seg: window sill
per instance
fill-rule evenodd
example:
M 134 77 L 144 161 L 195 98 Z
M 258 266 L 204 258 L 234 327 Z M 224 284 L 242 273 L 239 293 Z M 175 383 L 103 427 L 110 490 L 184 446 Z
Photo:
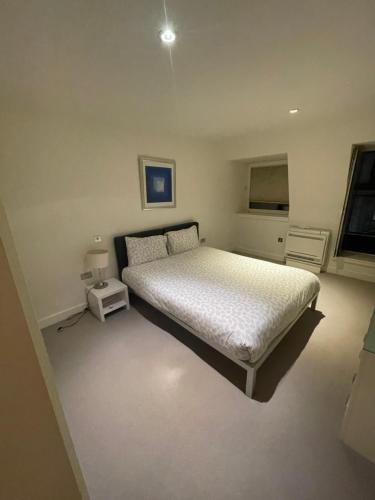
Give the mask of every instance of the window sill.
M 269 211 L 259 211 L 255 212 L 240 212 L 236 214 L 241 218 L 253 219 L 257 220 L 261 220 L 276 221 L 285 223 L 289 223 L 289 215 L 287 211 L 282 214 L 279 212 L 276 214 Z
M 341 259 L 345 262 L 350 264 L 350 263 L 372 268 L 375 267 L 375 255 L 357 253 L 347 251 L 349 252 L 345 252 L 337 257 L 335 257 Z

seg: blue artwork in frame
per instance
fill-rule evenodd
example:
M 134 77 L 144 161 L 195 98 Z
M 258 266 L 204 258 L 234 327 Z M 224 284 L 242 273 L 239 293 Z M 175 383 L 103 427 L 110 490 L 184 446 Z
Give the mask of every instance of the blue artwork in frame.
M 170 168 L 150 166 L 146 165 L 145 167 L 146 183 L 146 193 L 147 203 L 155 203 L 172 202 L 172 172 Z
M 175 192 L 175 161 L 173 160 L 149 157 L 143 156 L 139 157 L 140 180 L 141 186 L 142 208 L 146 209 L 168 207 L 176 207 Z

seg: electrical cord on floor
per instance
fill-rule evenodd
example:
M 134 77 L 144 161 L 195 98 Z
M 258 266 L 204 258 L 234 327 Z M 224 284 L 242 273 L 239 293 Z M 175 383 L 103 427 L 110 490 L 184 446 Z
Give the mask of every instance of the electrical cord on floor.
M 78 315 L 78 318 L 72 323 L 66 325 L 62 325 L 57 328 L 57 332 L 60 333 L 66 329 L 70 328 L 76 325 L 88 311 L 89 310 L 87 306 L 84 310 L 71 316 L 64 321 L 68 321 L 74 318 Z
M 57 328 L 57 332 L 60 333 L 64 331 L 64 330 L 72 327 L 79 323 L 79 322 L 83 317 L 89 310 L 89 308 L 87 304 L 86 307 L 81 312 L 73 314 L 64 321 L 69 321 L 77 317 L 72 323 L 66 325 L 62 325 Z M 88 305 L 88 296 L 91 290 L 91 287 L 90 289 L 86 291 L 86 301 Z

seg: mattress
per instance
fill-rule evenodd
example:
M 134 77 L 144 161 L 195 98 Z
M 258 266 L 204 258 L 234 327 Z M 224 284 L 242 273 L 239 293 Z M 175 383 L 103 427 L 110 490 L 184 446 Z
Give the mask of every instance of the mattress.
M 307 271 L 259 260 L 208 247 L 201 247 L 187 252 L 144 264 L 124 268 L 122 274 L 123 281 L 139 296 L 158 309 L 170 314 L 190 327 L 206 339 L 237 359 L 254 363 L 262 356 L 275 338 L 298 317 L 301 312 L 319 291 L 320 285 L 318 278 L 313 274 Z

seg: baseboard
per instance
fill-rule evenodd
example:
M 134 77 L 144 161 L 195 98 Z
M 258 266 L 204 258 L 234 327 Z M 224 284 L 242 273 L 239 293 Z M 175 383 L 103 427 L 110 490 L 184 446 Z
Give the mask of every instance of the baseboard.
M 266 252 L 244 247 L 236 247 L 233 251 L 244 253 L 250 256 L 258 257 L 273 260 L 280 262 L 285 262 L 285 257 L 282 255 L 270 252 Z
M 86 303 L 82 303 L 77 305 L 61 311 L 51 315 L 45 317 L 38 320 L 39 327 L 42 329 L 57 323 L 66 319 L 73 315 L 83 311 L 87 305 Z
M 232 247 L 227 247 L 223 248 L 224 251 L 229 252 L 231 253 L 236 252 L 236 248 Z

